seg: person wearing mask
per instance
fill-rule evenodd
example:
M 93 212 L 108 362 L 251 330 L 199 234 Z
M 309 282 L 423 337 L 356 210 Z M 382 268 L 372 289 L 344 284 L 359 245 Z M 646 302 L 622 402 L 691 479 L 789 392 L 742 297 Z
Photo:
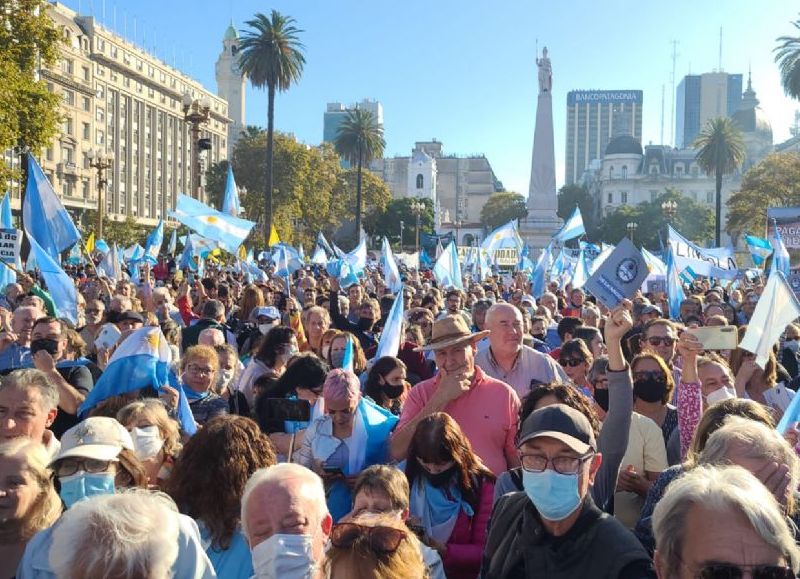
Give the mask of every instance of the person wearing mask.
M 32 362 L 30 350 L 31 333 L 36 320 L 42 316 L 41 310 L 32 306 L 20 306 L 12 313 L 10 324 L 4 320 L 2 330 L 0 334 L 0 373 L 6 373 L 14 369 L 28 367 Z
M 680 462 L 680 441 L 678 433 L 678 409 L 670 403 L 675 387 L 673 380 L 673 375 L 661 357 L 647 350 L 634 358 L 631 363 L 631 367 L 633 375 L 634 411 L 638 416 L 647 418 L 654 422 L 661 430 L 663 442 L 667 451 L 669 464 L 675 464 Z M 639 476 L 636 481 L 626 481 L 636 485 L 636 492 L 646 492 L 645 486 L 650 486 L 644 478 Z M 628 478 L 629 474 L 623 474 L 623 479 Z
M 486 314 L 486 329 L 490 332 L 488 336 L 489 347 L 476 355 L 475 362 L 486 374 L 511 386 L 521 399 L 539 384 L 567 381 L 567 375 L 558 364 L 549 357 L 523 344 L 522 315 L 518 308 L 506 303 L 499 303 L 492 306 Z
M 206 551 L 219 579 L 235 579 L 253 576 L 252 558 L 240 525 L 242 496 L 246 482 L 257 470 L 269 467 L 276 463 L 276 456 L 269 440 L 249 418 L 237 416 L 221 416 L 210 421 L 189 440 L 178 459 L 167 486 L 167 492 L 187 515 L 197 522 Z
M 770 350 L 764 370 L 757 366 L 755 354 L 741 348 L 738 348 L 731 353 L 730 366 L 735 378 L 734 386 L 738 397 L 748 398 L 765 405 L 773 411 L 779 420 L 788 407 L 796 392 L 788 389 L 783 382 L 778 382 L 777 373 L 777 362 L 774 352 Z M 746 330 L 746 326 L 739 330 L 742 336 Z
M 672 375 L 674 385 L 680 384 L 682 375 L 681 368 L 677 363 L 678 359 L 677 351 L 678 333 L 676 325 L 670 320 L 660 318 L 651 321 L 644 325 L 641 344 L 641 351 L 648 351 L 659 356 L 664 361 Z M 673 400 L 675 400 L 677 393 L 673 392 Z
M 314 420 L 306 431 L 302 445 L 294 458 L 295 462 L 313 470 L 322 477 L 326 484 L 329 511 L 336 522 L 352 509 L 352 500 L 349 485 L 366 466 L 388 462 L 388 437 L 399 419 L 370 400 L 361 396 L 361 388 L 357 377 L 351 372 L 335 368 L 328 375 L 323 386 L 323 395 L 326 414 Z
M 256 399 L 254 388 L 255 381 L 263 376 L 267 376 L 275 380 L 279 378 L 285 369 L 286 365 L 291 358 L 299 352 L 295 331 L 285 326 L 276 326 L 264 338 L 257 352 L 247 365 L 238 382 L 237 389 L 244 393 L 248 403 L 252 409 Z
M 396 416 L 400 415 L 403 403 L 409 388 L 406 378 L 406 365 L 396 357 L 385 356 L 374 362 L 368 374 L 363 393 L 380 406 L 390 411 Z
M 440 412 L 428 416 L 418 423 L 409 450 L 405 470 L 410 486 L 410 515 L 421 522 L 424 532 L 424 540 L 438 551 L 442 558 L 446 576 L 452 579 L 471 578 L 478 574 L 486 537 L 486 529 L 491 513 L 495 477 L 473 452 L 457 423 L 448 415 Z
M 51 458 L 58 453 L 61 444 L 50 429 L 56 418 L 59 395 L 57 387 L 51 382 L 46 374 L 34 369 L 22 369 L 10 373 L 0 381 L 0 441 L 8 441 L 21 438 L 30 439 L 40 443 Z
M 129 403 L 117 413 L 117 419 L 128 431 L 131 435 L 136 456 L 141 462 L 147 474 L 148 484 L 151 488 L 163 489 L 171 475 L 176 459 L 182 447 L 178 423 L 169 416 L 162 401 L 153 397 Z
M 509 494 L 500 498 L 495 507 L 488 534 L 481 572 L 483 579 L 554 577 L 604 577 L 622 579 L 656 578 L 649 555 L 630 532 L 619 521 L 598 509 L 592 501 L 589 491 L 602 461 L 589 420 L 577 410 L 562 404 L 555 404 L 538 409 L 525 419 L 521 427 L 518 446 L 523 469 L 523 492 Z
M 28 541 L 38 532 L 52 525 L 61 514 L 62 508 L 61 502 L 53 485 L 52 474 L 48 467 L 51 458 L 39 442 L 21 437 L 0 443 L 0 489 L 2 517 L 2 532 L 0 532 L 0 579 L 11 579 L 16 575 L 16 571 Z
M 217 416 L 228 414 L 228 402 L 213 391 L 219 366 L 218 356 L 214 349 L 208 346 L 197 345 L 189 348 L 185 353 L 182 360 L 182 388 L 196 423 L 201 426 L 206 422 Z
M 489 300 L 483 299 L 477 299 L 473 305 L 471 311 L 473 323 L 473 331 L 478 332 L 486 329 L 485 322 L 486 314 L 493 304 Z
M 333 524 L 333 520 L 327 509 L 324 486 L 320 477 L 308 469 L 297 464 L 281 463 L 255 472 L 247 482 L 241 501 L 241 526 L 251 551 L 255 579 L 323 579 L 322 565 L 326 546 Z
M 229 344 L 220 344 L 213 347 L 218 356 L 219 366 L 217 381 L 213 389 L 219 395 L 228 401 L 229 407 L 229 413 L 244 416 L 250 416 L 250 409 L 245 396 L 241 391 L 235 388 L 238 383 L 238 379 L 243 371 L 243 366 L 239 359 L 235 348 Z
M 354 284 L 350 287 L 350 297 L 351 301 L 350 310 L 351 315 L 349 319 L 340 314 L 338 298 L 339 284 L 337 279 L 330 278 L 331 292 L 329 311 L 333 327 L 352 334 L 357 338 L 363 350 L 368 351 L 377 346 L 377 340 L 373 328 L 380 317 L 380 309 L 377 300 L 366 299 L 354 307 L 352 301 L 354 288 L 357 288 L 359 296 L 363 291 L 360 285 Z M 352 321 L 353 312 L 357 315 L 356 322 Z
M 359 341 L 349 332 L 340 332 L 334 335 L 330 342 L 328 359 L 326 360 L 332 369 L 341 368 L 345 357 L 349 341 L 352 348 L 353 358 L 353 371 L 359 376 L 366 370 L 367 364 L 366 357 L 362 349 Z

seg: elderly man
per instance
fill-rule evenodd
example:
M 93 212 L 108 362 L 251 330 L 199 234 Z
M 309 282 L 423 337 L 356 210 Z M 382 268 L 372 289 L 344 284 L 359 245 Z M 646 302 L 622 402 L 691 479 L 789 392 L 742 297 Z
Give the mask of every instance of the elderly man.
M 30 306 L 20 306 L 12 313 L 10 328 L 4 327 L 0 335 L 0 372 L 5 372 L 15 369 L 30 366 L 31 362 L 30 348 L 31 334 L 34 323 L 43 313 L 40 309 Z
M 333 522 L 326 505 L 326 499 L 322 480 L 312 471 L 296 464 L 283 463 L 255 472 L 246 484 L 241 501 L 241 519 L 242 529 L 251 550 L 256 578 L 306 579 L 318 579 L 322 577 L 321 566 L 327 541 Z
M 221 302 L 215 299 L 209 299 L 203 304 L 201 312 L 201 319 L 189 327 L 182 330 L 182 338 L 181 349 L 183 351 L 192 346 L 197 345 L 200 333 L 207 328 L 216 328 L 225 331 L 225 309 Z
M 522 315 L 518 308 L 507 303 L 497 303 L 489 309 L 486 316 L 486 327 L 489 331 L 489 347 L 479 352 L 476 357 L 476 363 L 486 374 L 511 386 L 520 398 L 524 398 L 536 386 L 553 382 L 568 382 L 569 379 L 559 364 L 549 356 L 541 353 L 528 346 L 523 345 L 523 324 Z
M 524 422 L 520 430 L 519 455 L 522 463 L 524 491 L 508 494 L 499 499 L 494 509 L 483 559 L 481 576 L 485 579 L 531 579 L 543 577 L 601 577 L 615 579 L 642 579 L 655 577 L 650 558 L 635 536 L 613 517 L 600 511 L 593 503 L 589 491 L 602 461 L 589 420 L 581 412 L 562 404 L 556 404 L 535 410 Z
M 675 385 L 681 384 L 681 368 L 676 365 L 676 360 L 678 333 L 676 325 L 671 321 L 667 319 L 658 318 L 647 322 L 644 326 L 641 343 L 641 348 L 659 355 L 665 362 L 672 373 Z M 674 400 L 677 400 L 677 391 L 674 396 Z
M 44 373 L 33 369 L 22 369 L 15 371 L 3 378 L 0 384 L 0 441 L 7 441 L 15 438 L 24 437 L 41 441 L 51 458 L 58 453 L 60 446 L 52 431 L 48 430 L 55 420 L 58 410 L 59 393 L 57 388 Z
M 399 460 L 405 457 L 416 427 L 422 419 L 436 412 L 444 412 L 450 415 L 460 426 L 475 452 L 489 469 L 497 475 L 519 464 L 514 445 L 517 428 L 517 415 L 520 402 L 516 392 L 507 384 L 489 376 L 475 362 L 475 343 L 490 332 L 471 333 L 462 316 L 449 316 L 434 323 L 430 341 L 418 351 L 433 351 L 440 374 L 418 384 L 410 391 L 390 445 L 392 456 Z
M 655 509 L 653 523 L 657 546 L 655 562 L 659 579 L 689 579 L 701 577 L 793 579 L 800 568 L 800 553 L 781 508 L 767 488 L 751 473 L 738 466 L 720 467 L 700 466 L 694 468 L 671 484 Z

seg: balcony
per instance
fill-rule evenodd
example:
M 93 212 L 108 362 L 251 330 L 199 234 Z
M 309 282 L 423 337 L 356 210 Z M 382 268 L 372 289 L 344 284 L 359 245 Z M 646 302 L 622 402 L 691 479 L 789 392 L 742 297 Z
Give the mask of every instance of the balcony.
M 80 173 L 77 164 L 73 162 L 64 162 L 57 165 L 57 170 L 61 175 L 66 176 L 77 178 Z

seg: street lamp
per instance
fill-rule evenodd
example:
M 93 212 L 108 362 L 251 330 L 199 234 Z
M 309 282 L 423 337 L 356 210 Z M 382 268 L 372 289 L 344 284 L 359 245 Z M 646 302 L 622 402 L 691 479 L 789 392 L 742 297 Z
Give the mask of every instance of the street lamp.
M 105 209 L 105 192 L 108 182 L 106 171 L 112 167 L 114 156 L 113 152 L 108 152 L 101 150 L 96 151 L 92 149 L 87 154 L 90 166 L 97 171 L 98 194 L 97 207 L 97 218 L 95 235 L 97 239 L 103 239 L 103 224 Z
M 183 94 L 182 102 L 185 121 L 190 124 L 192 155 L 191 180 L 191 196 L 197 199 L 201 199 L 201 175 L 199 163 L 200 133 L 202 125 L 208 122 L 210 118 L 210 100 L 205 96 L 200 99 L 195 99 L 188 91 Z
M 416 252 L 419 252 L 420 248 L 420 230 L 421 214 L 425 211 L 426 207 L 424 203 L 420 201 L 413 201 L 410 206 L 411 212 L 415 215 L 416 219 Z
M 669 200 L 662 202 L 661 207 L 662 211 L 668 222 L 670 222 L 675 215 L 677 211 L 677 205 L 676 201 L 672 200 Z
M 399 243 L 400 249 L 401 254 L 403 250 L 403 241 L 404 225 L 404 221 L 400 219 L 400 245 Z
M 634 222 L 628 222 L 626 226 L 629 236 L 630 240 L 633 241 L 633 236 L 636 231 L 638 228 L 638 224 Z

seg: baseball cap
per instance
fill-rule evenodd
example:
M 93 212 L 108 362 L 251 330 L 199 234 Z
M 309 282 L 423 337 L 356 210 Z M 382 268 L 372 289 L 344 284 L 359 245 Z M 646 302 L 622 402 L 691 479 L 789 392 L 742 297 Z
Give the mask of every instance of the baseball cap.
M 265 317 L 272 321 L 280 319 L 281 315 L 277 308 L 273 306 L 265 306 L 261 307 L 257 307 L 252 316 L 256 318 L 261 317 Z
M 562 442 L 579 454 L 585 454 L 591 450 L 596 451 L 597 447 L 594 433 L 588 419 L 582 413 L 564 404 L 557 404 L 544 407 L 534 411 L 525 420 L 520 429 L 518 447 L 534 438 L 545 437 L 553 438 Z
M 108 417 L 91 417 L 66 431 L 62 437 L 60 450 L 53 462 L 66 458 L 77 457 L 106 461 L 115 460 L 123 449 L 134 450 L 133 442 L 129 433 L 116 419 Z
M 125 320 L 133 320 L 144 324 L 145 320 L 143 316 L 139 313 L 131 310 L 127 310 L 120 313 L 117 318 L 118 322 Z
M 640 315 L 644 315 L 656 313 L 660 316 L 662 313 L 661 309 L 656 305 L 650 304 L 646 304 L 641 308 Z

